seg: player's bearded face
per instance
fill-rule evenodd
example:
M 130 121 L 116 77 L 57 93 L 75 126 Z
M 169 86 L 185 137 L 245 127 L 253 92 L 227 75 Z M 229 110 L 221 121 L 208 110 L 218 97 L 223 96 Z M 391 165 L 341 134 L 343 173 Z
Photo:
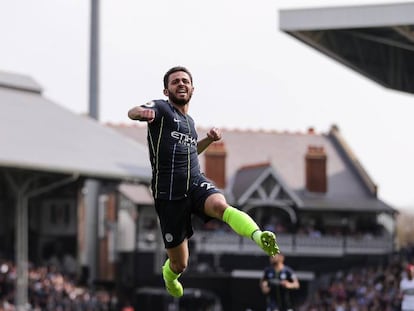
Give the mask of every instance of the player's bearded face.
M 169 79 L 168 88 L 164 92 L 168 97 L 170 101 L 178 105 L 183 106 L 187 104 L 190 100 L 192 96 L 194 88 L 193 89 L 191 78 L 187 73 L 179 71 L 174 73 L 170 75 Z
M 169 90 L 169 96 L 168 96 L 170 101 L 178 105 L 183 106 L 187 104 L 190 100 L 192 96 L 192 90 L 186 90 L 180 89 L 175 91 Z

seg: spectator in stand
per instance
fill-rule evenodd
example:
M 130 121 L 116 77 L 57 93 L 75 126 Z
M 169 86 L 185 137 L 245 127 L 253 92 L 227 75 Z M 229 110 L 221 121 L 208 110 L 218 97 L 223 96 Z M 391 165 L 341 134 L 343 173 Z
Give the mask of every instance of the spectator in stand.
M 400 283 L 400 291 L 402 298 L 401 310 L 404 311 L 414 311 L 414 265 L 412 264 L 408 264 L 406 268 L 406 274 L 402 279 Z

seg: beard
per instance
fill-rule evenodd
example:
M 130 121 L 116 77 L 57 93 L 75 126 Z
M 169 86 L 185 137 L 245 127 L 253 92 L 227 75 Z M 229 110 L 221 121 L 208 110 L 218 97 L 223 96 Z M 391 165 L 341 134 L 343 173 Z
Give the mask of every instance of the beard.
M 171 91 L 169 94 L 169 100 L 174 103 L 180 106 L 185 106 L 190 100 L 192 96 L 192 93 L 189 93 L 188 98 L 177 98 Z

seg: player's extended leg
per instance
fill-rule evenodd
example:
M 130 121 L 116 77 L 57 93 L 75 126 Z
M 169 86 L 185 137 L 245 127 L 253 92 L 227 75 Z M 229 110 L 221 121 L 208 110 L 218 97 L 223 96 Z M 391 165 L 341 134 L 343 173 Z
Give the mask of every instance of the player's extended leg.
M 163 277 L 165 284 L 167 290 L 170 295 L 174 297 L 179 297 L 183 296 L 183 288 L 182 284 L 178 280 L 178 279 L 187 266 L 189 255 L 188 246 L 188 242 L 186 238 L 181 244 L 173 248 L 165 249 L 167 250 L 168 258 L 164 264 L 162 268 Z
M 261 231 L 255 221 L 246 213 L 227 204 L 223 195 L 218 193 L 210 195 L 206 200 L 205 205 L 205 213 L 210 216 L 222 220 L 226 223 L 238 234 L 245 237 L 252 238 L 260 248 L 262 248 L 270 257 L 280 252 L 276 240 L 275 233 L 268 231 Z

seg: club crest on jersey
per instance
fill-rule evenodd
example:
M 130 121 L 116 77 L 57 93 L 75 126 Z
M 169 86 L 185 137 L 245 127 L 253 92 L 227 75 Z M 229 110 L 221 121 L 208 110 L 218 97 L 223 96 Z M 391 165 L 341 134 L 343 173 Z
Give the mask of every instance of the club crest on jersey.
M 171 132 L 171 137 L 172 137 L 177 140 L 178 140 L 178 143 L 181 144 L 188 146 L 196 146 L 197 144 L 197 142 L 195 138 L 187 134 L 181 133 L 176 131 L 172 131 L 174 132 Z
M 155 102 L 153 101 L 151 101 L 146 103 L 142 106 L 149 107 L 150 108 L 155 106 Z
M 168 242 L 172 242 L 173 241 L 173 237 L 172 234 L 168 233 L 166 233 L 165 236 L 165 240 Z

